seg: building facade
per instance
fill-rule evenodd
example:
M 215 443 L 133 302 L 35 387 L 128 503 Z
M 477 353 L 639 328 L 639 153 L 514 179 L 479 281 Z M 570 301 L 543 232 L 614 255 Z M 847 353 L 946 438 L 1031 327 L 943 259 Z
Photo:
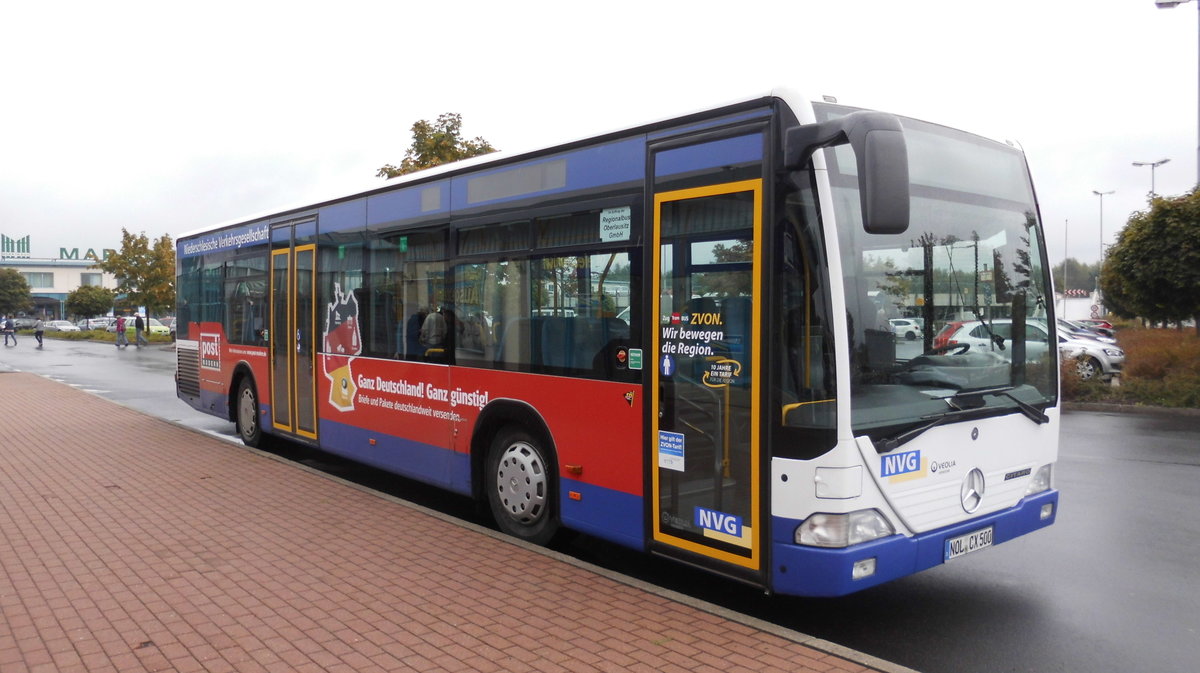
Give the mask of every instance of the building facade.
M 24 277 L 30 288 L 35 307 L 25 314 L 46 319 L 62 319 L 70 317 L 66 308 L 67 294 L 83 286 L 98 286 L 115 290 L 117 283 L 113 275 L 102 271 L 95 266 L 100 258 L 91 248 L 80 258 L 79 249 L 60 249 L 60 258 L 35 258 L 30 256 L 29 235 L 18 240 L 5 236 L 0 237 L 0 269 L 9 268 L 16 270 Z M 112 250 L 104 250 L 105 255 L 111 254 Z

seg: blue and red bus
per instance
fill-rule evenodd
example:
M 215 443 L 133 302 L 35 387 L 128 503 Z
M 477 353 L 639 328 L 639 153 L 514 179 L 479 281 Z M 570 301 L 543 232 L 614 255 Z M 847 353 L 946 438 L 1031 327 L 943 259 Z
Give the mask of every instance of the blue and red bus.
M 541 545 L 563 527 L 706 568 L 779 594 L 842 595 L 929 568 L 1052 524 L 1059 495 L 1053 484 L 1060 410 L 1056 349 L 1027 343 L 1026 322 L 1055 323 L 1045 244 L 1025 157 L 1012 146 L 925 122 L 805 98 L 788 89 L 520 155 L 497 153 L 393 179 L 374 189 L 192 233 L 177 241 L 178 396 L 196 408 L 229 419 L 249 446 L 273 437 L 307 445 L 485 501 L 502 531 Z M 931 340 L 945 320 L 965 315 L 995 328 L 985 346 L 935 348 Z

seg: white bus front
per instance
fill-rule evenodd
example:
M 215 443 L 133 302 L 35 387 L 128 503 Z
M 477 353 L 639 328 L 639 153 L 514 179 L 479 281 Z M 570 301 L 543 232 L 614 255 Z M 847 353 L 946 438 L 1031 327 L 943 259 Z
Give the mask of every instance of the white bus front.
M 772 443 L 772 587 L 781 594 L 841 595 L 938 565 L 1052 524 L 1059 498 L 1051 479 L 1058 446 L 1058 353 L 1030 335 L 1053 335 L 1053 302 L 1036 203 L 1023 154 L 1013 147 L 938 126 L 901 118 L 908 160 L 910 215 L 906 231 L 887 234 L 863 225 L 859 172 L 854 151 L 847 143 L 816 151 L 808 170 L 792 174 L 783 201 L 792 222 L 818 222 L 820 235 L 804 233 L 804 225 L 782 235 L 783 261 L 777 293 L 781 316 L 777 392 L 783 413 Z M 982 343 L 935 344 L 936 334 L 949 323 L 986 335 Z M 818 122 L 843 119 L 850 109 L 814 104 Z M 829 274 L 812 274 L 812 268 L 829 268 Z

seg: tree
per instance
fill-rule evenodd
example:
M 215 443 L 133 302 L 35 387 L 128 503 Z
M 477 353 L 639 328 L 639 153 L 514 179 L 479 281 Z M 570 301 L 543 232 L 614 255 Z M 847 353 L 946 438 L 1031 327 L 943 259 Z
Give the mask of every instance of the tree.
M 1061 293 L 1070 290 L 1082 290 L 1090 293 L 1095 287 L 1096 278 L 1099 272 L 1099 263 L 1085 264 L 1073 258 L 1068 258 L 1062 263 L 1053 267 L 1053 275 L 1055 286 Z
M 134 235 L 123 228 L 121 250 L 99 263 L 97 267 L 116 276 L 118 285 L 117 292 L 124 293 L 131 304 L 146 307 L 147 312 L 156 314 L 173 309 L 175 296 L 174 288 L 175 258 L 174 243 L 169 235 L 164 235 L 151 245 L 145 233 Z
M 430 168 L 435 166 L 497 151 L 490 143 L 481 137 L 466 141 L 461 137 L 462 117 L 457 113 L 446 113 L 439 116 L 436 123 L 432 124 L 426 120 L 419 120 L 412 125 L 413 141 L 399 167 L 387 163 L 377 171 L 376 177 L 391 178 Z
M 32 295 L 28 284 L 24 277 L 14 269 L 0 269 L 0 315 L 9 315 L 30 310 L 33 306 Z
M 1173 198 L 1153 198 L 1149 210 L 1134 213 L 1110 250 L 1101 272 L 1101 288 L 1111 308 L 1123 317 L 1140 317 L 1153 321 L 1179 321 L 1200 317 L 1200 187 L 1187 194 Z M 1200 335 L 1200 321 L 1196 329 Z
M 723 270 L 712 272 L 701 272 L 692 274 L 692 296 L 718 296 L 723 297 L 736 296 L 749 293 L 751 287 L 749 270 Z M 716 264 L 744 264 L 747 268 L 753 260 L 753 243 L 749 240 L 738 240 L 731 244 L 717 243 L 712 246 L 711 252 Z
M 85 317 L 91 317 L 106 313 L 113 307 L 115 292 L 109 289 L 98 286 L 82 286 L 67 294 L 66 307 L 70 314 Z

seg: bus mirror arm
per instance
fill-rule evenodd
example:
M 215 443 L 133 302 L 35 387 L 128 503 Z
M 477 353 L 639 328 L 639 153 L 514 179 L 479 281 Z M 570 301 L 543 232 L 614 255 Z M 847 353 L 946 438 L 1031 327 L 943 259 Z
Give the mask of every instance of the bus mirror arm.
M 793 127 L 787 130 L 784 154 L 785 169 L 796 170 L 803 168 L 816 149 L 848 143 L 854 150 L 860 182 L 860 193 L 864 230 L 872 234 L 899 234 L 907 230 L 909 222 L 909 181 L 906 143 L 900 122 L 894 115 L 869 111 L 857 111 L 838 119 Z

